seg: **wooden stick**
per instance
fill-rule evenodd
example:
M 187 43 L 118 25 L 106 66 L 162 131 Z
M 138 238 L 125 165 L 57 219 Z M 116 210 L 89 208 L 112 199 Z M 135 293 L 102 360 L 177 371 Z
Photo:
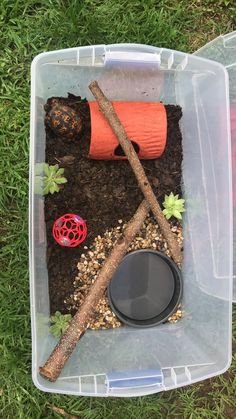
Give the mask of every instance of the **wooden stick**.
M 130 244 L 140 229 L 150 209 L 149 205 L 145 199 L 140 205 L 133 217 L 127 225 L 123 233 L 123 237 L 118 240 L 103 266 L 96 280 L 92 286 L 89 293 L 80 309 L 74 316 L 65 332 L 62 336 L 59 342 L 49 357 L 44 366 L 39 368 L 39 371 L 42 376 L 53 382 L 57 379 L 60 374 L 62 369 L 69 358 L 79 340 L 86 330 L 94 314 L 95 309 L 105 290 L 109 282 L 116 270 L 121 260 L 126 253 Z
M 139 185 L 146 199 L 147 200 L 154 215 L 168 244 L 169 249 L 175 262 L 179 265 L 182 261 L 182 253 L 176 238 L 172 232 L 169 224 L 164 216 L 150 184 L 143 168 L 131 142 L 127 136 L 126 132 L 117 115 L 112 104 L 103 93 L 96 80 L 90 83 L 89 88 L 94 96 L 99 105 L 100 109 L 109 123 L 119 142 L 133 170 Z
M 53 405 L 48 404 L 48 406 L 51 410 L 59 415 L 61 415 L 61 416 L 66 418 L 67 419 L 80 419 L 79 416 L 73 415 L 72 415 L 68 413 L 62 408 L 57 407 Z

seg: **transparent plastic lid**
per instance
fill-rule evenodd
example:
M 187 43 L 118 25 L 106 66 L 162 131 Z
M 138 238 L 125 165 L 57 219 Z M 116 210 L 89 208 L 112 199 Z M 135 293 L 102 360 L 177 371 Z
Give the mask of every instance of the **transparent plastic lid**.
M 236 31 L 235 31 L 228 34 L 219 36 L 195 52 L 194 54 L 203 58 L 210 59 L 218 62 L 224 65 L 228 72 L 229 76 L 229 88 L 230 104 L 231 126 L 232 156 L 233 196 L 233 206 L 234 228 L 234 246 L 233 253 L 234 265 L 233 269 L 234 275 L 234 280 L 233 301 L 236 301 Z

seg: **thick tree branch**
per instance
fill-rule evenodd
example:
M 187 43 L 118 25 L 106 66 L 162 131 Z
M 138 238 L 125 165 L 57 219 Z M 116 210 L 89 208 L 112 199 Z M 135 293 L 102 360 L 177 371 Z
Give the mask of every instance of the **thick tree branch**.
M 150 184 L 140 161 L 131 142 L 127 136 L 126 132 L 117 115 L 112 104 L 103 93 L 98 84 L 97 81 L 94 81 L 88 86 L 97 101 L 102 112 L 110 125 L 118 140 L 133 170 L 139 185 L 146 199 L 147 200 L 154 215 L 168 244 L 169 249 L 174 260 L 179 265 L 182 261 L 182 253 L 176 238 L 172 232 L 168 222 L 164 216 Z

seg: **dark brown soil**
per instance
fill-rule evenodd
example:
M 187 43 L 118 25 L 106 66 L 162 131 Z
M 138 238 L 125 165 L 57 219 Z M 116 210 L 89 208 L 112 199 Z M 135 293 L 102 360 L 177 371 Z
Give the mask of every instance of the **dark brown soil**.
M 137 208 L 143 197 L 138 187 L 137 182 L 127 161 L 104 161 L 88 160 L 88 155 L 90 136 L 90 117 L 88 105 L 85 100 L 69 94 L 67 98 L 60 98 L 61 103 L 69 105 L 83 115 L 85 128 L 80 138 L 76 140 L 70 140 L 57 137 L 50 129 L 46 127 L 46 161 L 50 164 L 58 164 L 65 169 L 65 176 L 68 181 L 61 189 L 59 193 L 47 195 L 45 199 L 45 213 L 48 245 L 47 256 L 49 279 L 50 305 L 51 314 L 57 311 L 66 312 L 64 301 L 73 291 L 73 282 L 77 274 L 77 265 L 84 246 L 89 246 L 97 235 L 102 235 L 107 228 L 116 226 L 119 219 L 125 221 L 129 220 Z M 182 153 L 181 135 L 179 124 L 182 113 L 180 106 L 167 105 L 168 129 L 167 145 L 164 153 L 159 159 L 142 161 L 143 166 L 160 203 L 163 202 L 164 195 L 172 192 L 176 194 L 181 192 L 181 175 Z M 87 237 L 83 244 L 75 248 L 62 247 L 55 242 L 51 233 L 54 220 L 66 213 L 77 213 L 87 221 L 88 233 Z M 52 97 L 47 103 L 49 110 Z

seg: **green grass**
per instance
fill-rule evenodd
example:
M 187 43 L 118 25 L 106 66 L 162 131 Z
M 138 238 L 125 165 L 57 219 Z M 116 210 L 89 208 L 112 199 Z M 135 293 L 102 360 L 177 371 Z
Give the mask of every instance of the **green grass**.
M 154 418 L 236 418 L 236 412 L 236 362 L 235 355 L 231 370 L 222 376 L 200 384 L 169 392 L 147 397 L 130 399 L 112 399 L 80 398 L 47 394 L 42 393 L 34 387 L 31 381 L 31 347 L 28 280 L 27 234 L 28 172 L 30 65 L 33 57 L 43 51 L 90 44 L 124 42 L 134 42 L 154 45 L 191 52 L 219 34 L 229 32 L 235 27 L 236 15 L 234 1 L 222 0 L 203 1 L 193 0 L 148 0 L 144 1 L 134 0 L 41 0 L 2 0 L 0 6 L 1 45 L 0 70 L 0 113 L 1 117 L 0 132 L 0 181 L 1 185 L 0 202 L 1 237 L 0 328 L 0 418 L 58 418 L 62 416 L 52 411 L 50 404 L 59 407 L 82 418 L 98 419 L 121 418 L 149 419 Z M 236 339 L 236 331 L 234 322 L 234 333 Z

